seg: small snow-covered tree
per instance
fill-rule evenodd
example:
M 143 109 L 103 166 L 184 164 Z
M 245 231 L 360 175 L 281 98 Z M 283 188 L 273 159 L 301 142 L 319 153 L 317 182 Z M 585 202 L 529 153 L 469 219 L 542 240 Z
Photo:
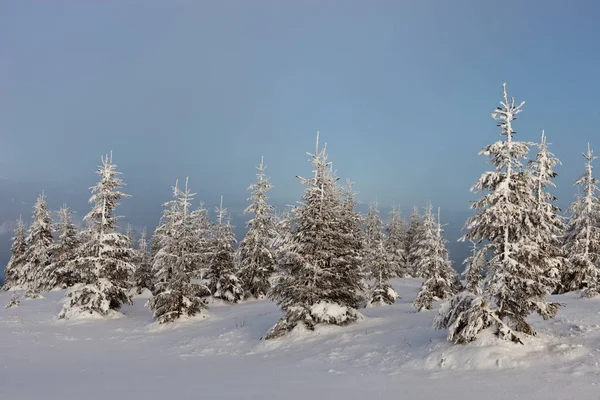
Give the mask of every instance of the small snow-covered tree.
M 544 320 L 556 316 L 560 304 L 548 302 L 546 297 L 556 286 L 556 279 L 548 275 L 547 265 L 539 258 L 545 255 L 537 239 L 538 224 L 533 216 L 538 205 L 534 193 L 535 181 L 529 171 L 524 170 L 522 161 L 528 153 L 530 143 L 512 140 L 515 133 L 511 124 L 521 111 L 523 103 L 517 105 L 513 98 L 508 98 L 504 84 L 502 105 L 492 113 L 492 117 L 497 121 L 504 139 L 487 146 L 479 154 L 490 157 L 495 170 L 483 174 L 471 190 L 483 193 L 482 197 L 471 206 L 477 213 L 468 220 L 465 228 L 467 232 L 462 238 L 485 244 L 481 246 L 480 252 L 490 255 L 487 274 L 483 282 L 483 295 L 463 294 L 453 299 L 449 308 L 444 309 L 436 323 L 437 327 L 450 328 L 449 339 L 457 343 L 473 340 L 479 331 L 488 327 L 493 327 L 500 338 L 521 342 L 515 332 L 520 332 L 531 335 L 536 334 L 525 318 L 532 312 L 537 312 Z
M 342 190 L 337 183 L 337 178 L 331 168 L 325 149 L 319 149 L 317 135 L 317 149 L 314 155 L 309 153 L 314 169 L 314 176 L 308 179 L 300 178 L 306 188 L 300 204 L 294 208 L 290 238 L 284 251 L 286 267 L 289 271 L 281 277 L 270 293 L 270 297 L 276 301 L 284 313 L 284 317 L 266 334 L 265 339 L 280 337 L 299 325 L 311 330 L 319 323 L 343 325 L 356 321 L 360 316 L 356 310 L 361 301 L 362 281 L 360 250 L 356 248 L 354 232 L 346 226 L 348 219 L 343 217 L 347 209 L 342 199 Z
M 24 257 L 27 249 L 26 234 L 27 229 L 26 228 L 21 217 L 19 217 L 14 233 L 12 246 L 11 247 L 11 257 L 5 269 L 5 277 L 4 284 L 2 288 L 4 290 L 18 290 L 20 283 L 24 281 L 25 273 L 25 259 Z
M 149 251 L 148 250 L 147 235 L 145 227 L 141 233 L 138 243 L 138 247 L 135 251 L 134 263 L 136 267 L 133 278 L 137 294 L 141 294 L 145 288 L 152 291 L 153 287 L 153 282 L 152 265 Z
M 407 269 L 413 277 L 422 277 L 419 273 L 416 266 L 418 263 L 418 258 L 416 254 L 417 244 L 417 240 L 423 228 L 423 222 L 417 206 L 414 206 L 411 214 L 406 236 L 405 250 L 406 258 L 406 265 Z
M 448 329 L 448 339 L 456 344 L 464 344 L 475 340 L 477 336 L 483 329 L 494 328 L 497 336 L 517 343 L 524 344 L 521 340 L 497 314 L 496 310 L 492 305 L 488 296 L 478 296 L 470 292 L 465 290 L 452 297 L 450 302 L 443 304 L 438 317 L 434 320 L 434 327 L 437 329 Z
M 45 268 L 45 277 L 44 281 L 48 282 L 48 289 L 59 288 L 63 289 L 72 286 L 82 281 L 73 262 L 77 256 L 78 250 L 81 244 L 79 238 L 77 227 L 73 224 L 72 219 L 73 212 L 65 205 L 59 210 L 59 220 L 56 224 L 55 230 L 58 234 L 56 242 L 51 248 L 52 262 Z
M 34 208 L 33 216 L 26 240 L 28 247 L 23 257 L 25 262 L 24 271 L 20 285 L 27 289 L 25 297 L 37 298 L 40 291 L 44 291 L 49 289 L 49 282 L 44 281 L 44 270 L 50 263 L 50 249 L 52 245 L 52 222 L 45 198 L 43 193 L 37 199 Z
M 88 202 L 92 204 L 92 209 L 83 219 L 88 222 L 89 231 L 85 236 L 86 240 L 78 251 L 78 255 L 68 268 L 76 269 L 81 273 L 82 282 L 74 286 L 67 291 L 65 303 L 59 317 L 67 319 L 87 314 L 93 315 L 106 316 L 120 309 L 123 304 L 131 304 L 131 297 L 129 293 L 130 285 L 129 279 L 135 268 L 131 261 L 133 255 L 127 237 L 118 231 L 117 222 L 119 218 L 114 212 L 121 199 L 130 196 L 120 191 L 123 183 L 113 163 L 112 154 L 101 157 L 101 164 L 96 172 L 101 177 L 97 185 L 91 188 L 92 195 Z
M 227 215 L 227 211 L 223 206 L 223 199 L 221 196 L 221 205 L 216 209 L 217 217 L 217 224 L 215 228 L 213 250 L 210 261 L 208 274 L 207 278 L 209 282 L 208 286 L 213 297 L 236 303 L 243 299 L 244 293 L 241 281 L 238 276 L 238 269 L 235 260 L 235 248 L 234 250 L 235 238 L 233 232 L 233 228 Z
M 378 305 L 393 304 L 399 296 L 389 283 L 389 280 L 395 276 L 395 265 L 385 247 L 385 240 L 382 223 L 379 214 L 378 204 L 370 205 L 366 220 L 365 232 L 366 246 L 365 262 L 370 279 L 372 283 L 369 305 Z
M 407 239 L 405 222 L 398 206 L 394 205 L 392 210 L 389 215 L 389 220 L 385 227 L 386 237 L 385 246 L 386 250 L 391 258 L 396 276 L 403 277 L 409 275 L 406 264 L 406 253 L 405 244 Z
M 135 234 L 132 226 L 129 222 L 127 225 L 127 227 L 125 233 L 126 238 L 127 237 L 130 248 L 131 247 L 132 249 L 135 243 Z
M 423 227 L 421 232 L 416 241 L 416 254 L 418 262 L 416 266 L 421 276 L 427 277 L 422 285 L 420 290 L 412 305 L 419 311 L 432 308 L 434 302 L 444 300 L 449 298 L 456 294 L 460 289 L 460 283 L 457 275 L 452 267 L 448 252 L 446 248 L 446 242 L 444 238 L 441 224 L 439 220 L 439 211 L 437 223 L 433 214 L 431 202 L 426 208 L 423 220 Z
M 581 192 L 569 208 L 569 215 L 564 242 L 564 250 L 568 260 L 566 271 L 563 277 L 563 287 L 565 291 L 576 290 L 582 290 L 582 297 L 592 297 L 600 294 L 600 203 L 598 197 L 598 181 L 593 175 L 593 167 L 592 163 L 596 158 L 588 143 L 588 150 L 583 155 L 586 161 L 586 172 L 574 183 L 581 188 Z
M 186 178 L 185 190 L 180 190 L 177 182 L 173 188 L 173 200 L 164 204 L 165 208 L 160 224 L 155 233 L 157 250 L 153 259 L 154 287 L 153 297 L 148 300 L 148 305 L 157 321 L 162 324 L 172 322 L 182 317 L 190 317 L 200 313 L 207 307 L 204 298 L 211 293 L 206 286 L 192 281 L 191 275 L 202 256 L 198 251 L 196 229 L 196 217 L 195 212 L 191 211 L 191 205 L 194 195 L 188 188 L 188 182 Z
M 14 292 L 11 297 L 9 301 L 5 306 L 4 308 L 8 309 L 9 308 L 18 307 L 20 304 L 20 296 L 18 292 Z
M 555 281 L 557 286 L 552 291 L 560 290 L 560 279 L 564 272 L 565 258 L 562 251 L 561 243 L 565 230 L 565 224 L 559 208 L 555 205 L 556 199 L 547 189 L 556 187 L 553 180 L 558 174 L 553 170 L 561 161 L 549 151 L 547 139 L 543 130 L 535 160 L 529 162 L 529 166 L 534 182 L 535 207 L 530 218 L 535 229 L 534 233 L 539 252 L 537 259 L 546 275 Z
M 244 213 L 254 215 L 247 223 L 248 230 L 245 237 L 241 242 L 239 247 L 240 263 L 240 276 L 246 297 L 260 298 L 267 294 L 271 287 L 270 278 L 274 271 L 275 255 L 270 245 L 271 241 L 276 236 L 273 213 L 274 207 L 268 204 L 267 193 L 273 186 L 265 176 L 264 161 L 261 157 L 261 162 L 258 168 L 257 182 L 248 188 L 253 192 L 249 200 L 253 202 L 245 209 Z
M 465 290 L 476 295 L 482 295 L 482 283 L 483 275 L 487 262 L 484 252 L 480 252 L 476 242 L 471 241 L 472 249 L 471 255 L 463 262 L 466 266 L 465 270 L 463 274 L 466 280 Z

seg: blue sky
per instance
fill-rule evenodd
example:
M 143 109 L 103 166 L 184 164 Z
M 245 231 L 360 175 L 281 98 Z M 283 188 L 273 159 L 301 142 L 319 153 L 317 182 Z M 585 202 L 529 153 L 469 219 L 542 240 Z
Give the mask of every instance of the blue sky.
M 599 3 L 592 1 L 337 1 L 154 1 L 2 1 L 0 10 L 0 176 L 13 182 L 54 184 L 86 190 L 93 182 L 100 155 L 112 150 L 137 208 L 154 207 L 168 198 L 173 180 L 189 175 L 192 188 L 207 202 L 216 202 L 222 193 L 228 199 L 245 200 L 247 186 L 254 180 L 255 166 L 263 155 L 275 187 L 271 196 L 282 199 L 299 199 L 302 188 L 294 176 L 310 174 L 305 152 L 314 149 L 315 132 L 319 130 L 340 177 L 354 180 L 362 203 L 378 198 L 380 203 L 421 204 L 429 199 L 448 210 L 465 211 L 473 198 L 468 189 L 487 166 L 477 151 L 500 136 L 490 115 L 500 99 L 502 82 L 508 81 L 509 94 L 528 102 L 515 126 L 520 140 L 537 140 L 543 128 L 563 164 L 559 171 L 557 193 L 563 205 L 571 201 L 574 190 L 572 183 L 583 170 L 582 152 L 589 141 L 600 150 L 600 86 Z M 33 197 L 20 200 L 33 204 Z

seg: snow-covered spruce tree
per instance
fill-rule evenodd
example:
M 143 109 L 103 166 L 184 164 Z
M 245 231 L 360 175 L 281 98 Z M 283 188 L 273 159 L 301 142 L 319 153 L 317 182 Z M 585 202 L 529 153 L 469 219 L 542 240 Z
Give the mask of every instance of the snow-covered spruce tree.
M 245 209 L 244 213 L 254 215 L 247 223 L 248 230 L 245 237 L 241 242 L 239 247 L 240 265 L 240 276 L 246 297 L 260 298 L 266 295 L 270 289 L 271 285 L 269 280 L 274 271 L 275 255 L 270 245 L 271 241 L 276 235 L 274 224 L 273 207 L 267 203 L 268 198 L 266 194 L 273 186 L 264 175 L 265 167 L 262 157 L 258 169 L 257 182 L 248 188 L 253 192 L 249 199 L 252 203 Z
M 449 302 L 443 304 L 438 316 L 434 322 L 435 329 L 448 329 L 448 339 L 456 344 L 464 344 L 475 340 L 480 332 L 484 329 L 494 327 L 496 331 L 496 335 L 506 340 L 510 340 L 516 343 L 524 344 L 521 340 L 497 314 L 496 309 L 492 306 L 490 297 L 484 296 L 478 296 L 468 291 L 464 290 L 451 298 Z
M 123 303 L 131 304 L 131 297 L 129 293 L 130 285 L 129 279 L 134 269 L 132 262 L 132 253 L 127 236 L 118 231 L 117 222 L 119 218 L 114 212 L 121 199 L 130 196 L 120 191 L 123 183 L 113 163 L 112 154 L 101 157 L 101 164 L 96 173 L 101 177 L 97 185 L 91 188 L 92 195 L 88 202 L 92 204 L 92 209 L 83 219 L 88 222 L 89 232 L 85 235 L 87 239 L 78 250 L 78 255 L 67 268 L 77 269 L 81 274 L 81 283 L 72 287 L 67 291 L 65 304 L 58 317 L 67 319 L 87 314 L 92 315 L 107 316 L 119 309 Z
M 536 333 L 526 321 L 526 317 L 535 310 L 543 319 L 553 318 L 561 305 L 548 302 L 546 297 L 556 285 L 556 280 L 547 275 L 547 265 L 539 259 L 545 255 L 537 240 L 537 225 L 533 216 L 537 205 L 534 193 L 535 183 L 531 175 L 523 169 L 522 161 L 528 153 L 530 143 L 513 141 L 514 132 L 512 122 L 521 111 L 523 103 L 516 105 L 513 98 L 509 99 L 504 84 L 503 89 L 504 97 L 500 107 L 491 114 L 497 122 L 505 139 L 486 146 L 479 155 L 489 156 L 496 170 L 483 174 L 471 190 L 484 193 L 472 206 L 477 213 L 467 221 L 465 228 L 467 231 L 463 238 L 486 244 L 481 246 L 480 252 L 490 255 L 487 274 L 483 282 L 483 294 L 479 296 L 464 292 L 453 299 L 448 307 L 443 309 L 435 324 L 437 328 L 449 328 L 449 339 L 457 343 L 472 341 L 482 329 L 493 327 L 497 336 L 504 339 L 521 342 L 515 331 L 531 335 Z
M 386 236 L 385 247 L 390 257 L 394 267 L 395 275 L 398 277 L 404 277 L 410 274 L 406 266 L 406 252 L 405 247 L 406 239 L 406 229 L 404 220 L 398 206 L 394 205 L 392 210 L 389 215 L 389 220 L 385 227 Z
M 234 250 L 235 238 L 233 232 L 233 228 L 227 215 L 227 211 L 223 206 L 223 200 L 221 196 L 221 205 L 216 209 L 217 217 L 217 223 L 215 227 L 214 240 L 207 278 L 209 282 L 208 286 L 213 297 L 236 303 L 244 298 L 244 292 L 241 281 L 238 276 L 238 269 L 235 261 L 235 248 Z
M 418 260 L 417 269 L 426 279 L 422 285 L 420 290 L 413 302 L 413 306 L 419 311 L 431 309 L 434 302 L 448 299 L 454 295 L 461 289 L 457 274 L 452 267 L 448 252 L 446 248 L 446 242 L 443 236 L 442 226 L 439 220 L 439 210 L 437 223 L 433 214 L 431 202 L 426 208 L 423 220 L 423 228 L 416 242 L 416 255 Z
M 557 175 L 554 169 L 561 162 L 549 150 L 547 140 L 543 130 L 535 160 L 531 161 L 528 166 L 534 181 L 534 193 L 536 206 L 531 215 L 532 224 L 536 227 L 534 231 L 539 248 L 537 258 L 545 272 L 549 277 L 556 280 L 556 286 L 551 289 L 555 291 L 561 291 L 560 279 L 564 272 L 565 260 L 561 246 L 561 242 L 564 236 L 565 228 L 563 217 L 559 214 L 561 210 L 554 204 L 557 200 L 555 196 L 550 193 L 547 189 L 556 187 L 553 180 Z
M 133 286 L 134 282 L 134 277 L 137 267 L 135 260 L 136 256 L 136 252 L 134 248 L 135 246 L 135 232 L 131 224 L 128 223 L 125 231 L 125 235 L 127 239 L 128 246 L 131 251 L 132 257 L 131 261 L 134 268 L 129 274 L 128 280 L 130 281 Z
M 197 279 L 204 280 L 208 273 L 214 239 L 213 225 L 208 215 L 208 210 L 205 208 L 204 203 L 201 203 L 197 210 L 193 212 L 194 230 L 196 237 L 196 253 L 200 254 L 196 264 L 188 268 L 188 273 L 192 279 Z
M 342 202 L 342 213 L 340 225 L 345 239 L 345 246 L 349 249 L 355 249 L 350 258 L 351 264 L 357 263 L 361 268 L 361 274 L 363 281 L 360 285 L 362 292 L 358 293 L 361 299 L 360 306 L 363 307 L 367 305 L 370 299 L 370 293 L 366 290 L 368 289 L 367 280 L 369 276 L 369 272 L 365 270 L 364 259 L 366 251 L 365 245 L 364 234 L 362 229 L 364 218 L 356 209 L 357 202 L 354 197 L 358 194 L 353 188 L 354 183 L 348 178 L 341 194 Z
M 180 195 L 180 190 L 178 186 L 178 180 L 172 188 L 173 194 L 173 199 L 163 204 L 164 208 L 158 225 L 152 237 L 151 250 L 151 258 L 153 281 L 153 294 L 155 295 L 161 291 L 171 281 L 173 273 L 173 269 L 170 264 L 170 260 L 176 252 L 174 245 L 174 241 L 176 225 L 182 213 L 178 199 Z
M 423 222 L 417 206 L 414 206 L 411 214 L 406 236 L 405 248 L 406 260 L 406 267 L 412 277 L 421 277 L 417 268 L 418 258 L 416 255 L 416 245 L 418 236 L 420 235 L 423 227 Z
M 486 267 L 487 262 L 485 253 L 480 252 L 476 242 L 471 241 L 472 247 L 471 255 L 462 263 L 466 265 L 463 275 L 466 281 L 465 290 L 473 294 L 478 295 L 482 295 L 482 282 L 484 270 Z
M 369 204 L 368 212 L 364 220 L 364 233 L 363 238 L 365 245 L 365 262 L 367 265 L 367 271 L 370 271 L 371 263 L 370 265 L 371 254 L 373 253 L 374 243 L 377 242 L 382 242 L 384 239 L 382 222 L 379 213 L 378 202 Z
M 185 190 L 180 190 L 177 182 L 173 188 L 173 199 L 163 205 L 167 208 L 163 211 L 160 224 L 155 233 L 158 249 L 153 259 L 154 287 L 153 297 L 148 300 L 148 305 L 157 321 L 162 324 L 174 321 L 182 317 L 190 317 L 200 313 L 206 308 L 204 297 L 210 294 L 208 288 L 201 284 L 193 282 L 189 271 L 194 271 L 203 255 L 198 252 L 195 221 L 197 217 L 191 209 L 191 202 L 195 194 L 191 193 L 186 179 Z
M 576 290 L 582 290 L 582 297 L 589 297 L 598 296 L 600 289 L 600 201 L 598 197 L 598 181 L 593 175 L 593 167 L 592 163 L 596 158 L 588 145 L 588 150 L 583 155 L 586 161 L 586 171 L 575 183 L 581 189 L 575 200 L 569 208 L 569 215 L 564 242 L 564 249 L 568 261 L 562 284 L 565 291 Z
M 275 270 L 273 274 L 273 278 L 271 281 L 279 279 L 282 275 L 289 274 L 291 270 L 291 266 L 286 263 L 289 258 L 286 254 L 291 242 L 292 212 L 293 207 L 291 206 L 276 216 L 275 226 L 276 236 L 270 241 L 270 246 L 275 256 Z
M 366 252 L 364 261 L 372 284 L 369 305 L 378 305 L 393 304 L 399 296 L 389 283 L 389 280 L 395 276 L 395 267 L 389 254 L 384 246 L 385 240 L 382 223 L 379 214 L 378 203 L 370 205 L 365 224 L 365 232 Z
M 154 262 L 156 255 L 160 249 L 160 244 L 159 235 L 156 233 L 161 226 L 163 219 L 162 216 L 159 220 L 159 223 L 152 234 L 150 238 L 149 259 L 151 275 L 150 289 L 152 293 L 155 293 L 156 277 L 156 272 L 154 268 Z
M 149 257 L 152 264 L 152 261 L 159 250 L 160 248 L 160 244 L 159 237 L 156 232 L 157 229 L 161 227 L 162 219 L 159 222 L 159 224 L 153 233 L 150 239 Z
M 436 229 L 437 225 L 435 219 L 431 202 L 428 202 L 425 207 L 425 213 L 420 218 L 419 227 L 412 240 L 410 255 L 413 273 L 414 277 L 429 278 L 432 266 L 431 261 L 431 256 L 436 238 Z
M 44 270 L 50 263 L 50 249 L 52 245 L 52 223 L 50 213 L 43 193 L 37 199 L 35 205 L 31 224 L 26 239 L 28 247 L 23 257 L 25 261 L 24 270 L 20 285 L 27 290 L 25 296 L 29 298 L 35 298 L 39 297 L 39 292 L 49 290 L 49 282 L 44 281 Z
M 308 179 L 300 178 L 306 188 L 300 204 L 293 209 L 293 215 L 290 239 L 284 252 L 286 266 L 290 271 L 281 277 L 270 293 L 270 297 L 277 302 L 284 314 L 278 323 L 266 334 L 265 339 L 280 337 L 300 325 L 312 331 L 319 323 L 343 325 L 356 321 L 360 316 L 356 309 L 361 301 L 362 282 L 360 250 L 356 248 L 355 236 L 347 226 L 347 218 L 343 218 L 346 210 L 342 197 L 342 190 L 337 183 L 337 179 L 328 162 L 325 148 L 320 151 L 317 137 L 317 149 L 314 155 L 309 153 L 314 169 L 314 176 Z
M 48 288 L 51 289 L 57 288 L 64 289 L 82 281 L 73 262 L 77 256 L 78 250 L 81 244 L 79 240 L 78 230 L 72 221 L 72 216 L 73 212 L 65 205 L 59 210 L 59 221 L 56 223 L 55 230 L 58 234 L 57 240 L 51 248 L 52 262 L 46 268 L 44 272 L 45 277 L 44 281 L 48 282 Z
M 137 294 L 141 294 L 144 289 L 153 290 L 153 284 L 154 280 L 152 272 L 152 264 L 149 251 L 148 250 L 147 235 L 145 227 L 141 233 L 138 243 L 138 247 L 135 251 L 134 263 L 136 267 L 133 278 Z
M 25 269 L 24 271 L 25 261 L 24 257 L 27 249 L 26 234 L 26 228 L 21 217 L 19 217 L 14 233 L 12 246 L 11 247 L 11 257 L 5 269 L 5 278 L 2 290 L 18 290 L 20 289 L 19 285 L 25 275 Z
M 135 234 L 132 226 L 129 222 L 127 225 L 127 227 L 125 233 L 126 238 L 127 236 L 128 242 L 130 247 L 133 248 L 135 243 Z
M 364 251 L 364 241 L 362 227 L 364 218 L 356 209 L 357 201 L 354 199 L 358 192 L 354 192 L 353 183 L 350 179 L 347 179 L 341 195 L 342 199 L 342 227 L 349 236 L 348 247 L 356 250 L 355 256 L 361 256 Z

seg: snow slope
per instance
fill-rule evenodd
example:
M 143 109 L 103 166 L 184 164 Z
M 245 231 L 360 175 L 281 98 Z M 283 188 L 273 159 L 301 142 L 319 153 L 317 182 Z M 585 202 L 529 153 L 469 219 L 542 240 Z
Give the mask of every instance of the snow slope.
M 62 292 L 54 292 L 39 300 L 22 300 L 20 308 L 0 309 L 0 399 L 152 399 L 338 399 L 392 398 L 397 399 L 600 399 L 600 299 L 581 300 L 574 294 L 558 296 L 554 299 L 567 304 L 554 321 L 533 320 L 539 336 L 526 341 L 526 347 L 499 341 L 491 335 L 469 345 L 454 346 L 446 341 L 445 332 L 430 328 L 436 311 L 415 313 L 410 304 L 418 290 L 421 281 L 410 279 L 394 280 L 394 286 L 402 297 L 395 305 L 362 309 L 366 319 L 346 327 L 322 327 L 314 332 L 293 332 L 290 337 L 269 341 L 259 339 L 281 317 L 277 306 L 267 301 L 252 301 L 237 305 L 212 304 L 208 317 L 180 322 L 171 327 L 157 326 L 144 306 L 145 299 L 138 297 L 133 306 L 124 308 L 125 317 L 107 320 L 57 321 Z M 1 292 L 0 300 L 2 306 L 8 302 L 11 293 Z

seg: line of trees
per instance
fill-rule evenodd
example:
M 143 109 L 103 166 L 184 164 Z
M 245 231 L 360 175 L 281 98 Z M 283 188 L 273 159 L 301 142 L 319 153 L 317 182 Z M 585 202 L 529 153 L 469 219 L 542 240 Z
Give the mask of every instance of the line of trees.
M 393 304 L 398 297 L 389 282 L 391 278 L 408 276 L 427 277 L 440 275 L 432 256 L 442 248 L 445 265 L 450 266 L 439 223 L 435 223 L 429 206 L 422 217 L 415 208 L 410 226 L 404 220 L 397 206 L 392 210 L 388 223 L 384 226 L 375 202 L 366 217 L 356 212 L 356 201 L 351 182 L 342 188 L 326 154 L 326 146 L 319 149 L 318 136 L 316 154 L 309 154 L 314 170 L 314 176 L 299 179 L 307 189 L 299 205 L 280 215 L 268 201 L 268 191 L 273 187 L 265 173 L 266 168 L 262 159 L 258 168 L 257 181 L 250 186 L 250 203 L 244 212 L 250 215 L 245 236 L 238 247 L 227 210 L 221 205 L 215 211 L 215 220 L 211 222 L 210 213 L 203 205 L 193 207 L 195 194 L 189 189 L 187 178 L 183 189 L 176 181 L 172 199 L 164 204 L 164 211 L 148 245 L 145 229 L 136 244 L 130 225 L 122 233 L 116 211 L 120 201 L 129 196 L 122 191 L 123 183 L 110 154 L 102 157 L 98 170 L 99 182 L 91 190 L 91 211 L 82 219 L 86 228 L 79 230 L 73 222 L 73 213 L 65 205 L 59 210 L 57 222 L 53 225 L 44 194 L 38 196 L 29 229 L 19 218 L 12 247 L 12 256 L 6 268 L 4 290 L 23 292 L 26 298 L 39 298 L 43 292 L 66 288 L 65 303 L 58 317 L 68 319 L 88 315 L 108 316 L 118 311 L 123 304 L 131 304 L 133 296 L 147 290 L 152 293 L 147 305 L 160 324 L 203 313 L 208 306 L 207 299 L 214 298 L 234 304 L 249 298 L 269 297 L 280 305 L 286 315 L 265 337 L 279 336 L 300 324 L 309 329 L 320 323 L 345 324 L 359 319 L 358 307 Z M 420 308 L 431 308 L 432 301 L 444 298 L 442 294 L 432 297 Z M 408 257 L 418 263 L 417 267 L 408 266 Z M 19 304 L 17 295 L 10 306 Z
M 72 212 L 65 206 L 59 211 L 59 221 L 53 226 L 43 193 L 36 201 L 30 228 L 19 219 L 12 247 L 12 257 L 6 268 L 5 290 L 24 291 L 27 298 L 40 297 L 40 293 L 58 288 L 68 290 L 60 318 L 75 318 L 88 313 L 106 317 L 132 301 L 132 296 L 148 289 L 152 294 L 147 304 L 159 324 L 203 313 L 210 297 L 234 304 L 250 298 L 268 297 L 279 305 L 284 315 L 264 338 L 277 338 L 298 327 L 313 330 L 317 324 L 345 325 L 361 319 L 360 307 L 393 304 L 399 296 L 389 282 L 394 277 L 420 277 L 424 281 L 412 305 L 419 311 L 432 309 L 435 302 L 447 300 L 433 326 L 449 330 L 449 340 L 458 343 L 473 341 L 481 330 L 491 328 L 501 338 L 523 343 L 520 336 L 536 334 L 526 319 L 534 311 L 545 319 L 554 317 L 561 306 L 546 299 L 549 294 L 580 290 L 585 298 L 600 294 L 600 203 L 592 166 L 595 157 L 588 145 L 585 173 L 575 182 L 581 189 L 566 216 L 562 215 L 551 192 L 559 161 L 551 152 L 544 132 L 539 143 L 516 141 L 513 122 L 524 106 L 508 96 L 503 85 L 503 100 L 491 116 L 497 121 L 502 139 L 485 147 L 479 154 L 490 158 L 494 170 L 484 173 L 472 188 L 482 196 L 472 204 L 475 214 L 466 222 L 463 239 L 472 242 L 472 255 L 465 260 L 464 287 L 451 264 L 439 215 L 429 203 L 421 214 L 416 206 L 407 222 L 395 205 L 384 225 L 376 203 L 372 203 L 366 216 L 358 213 L 351 181 L 343 188 L 327 157 L 326 146 L 320 147 L 318 133 L 315 153 L 307 153 L 314 173 L 299 180 L 306 189 L 299 204 L 279 215 L 268 201 L 268 192 L 272 187 L 261 158 L 256 182 L 250 186 L 247 233 L 238 246 L 222 198 L 213 222 L 205 206 L 193 207 L 195 194 L 189 189 L 187 178 L 182 189 L 177 182 L 148 245 L 145 230 L 136 245 L 132 233 L 121 233 L 115 209 L 126 194 L 121 191 L 123 183 L 110 154 L 101 158 L 98 184 L 92 188 L 91 211 L 83 218 L 87 228 L 79 231 L 72 222 Z M 537 147 L 536 157 L 528 158 L 531 147 Z M 13 298 L 10 305 L 18 305 L 18 298 Z

